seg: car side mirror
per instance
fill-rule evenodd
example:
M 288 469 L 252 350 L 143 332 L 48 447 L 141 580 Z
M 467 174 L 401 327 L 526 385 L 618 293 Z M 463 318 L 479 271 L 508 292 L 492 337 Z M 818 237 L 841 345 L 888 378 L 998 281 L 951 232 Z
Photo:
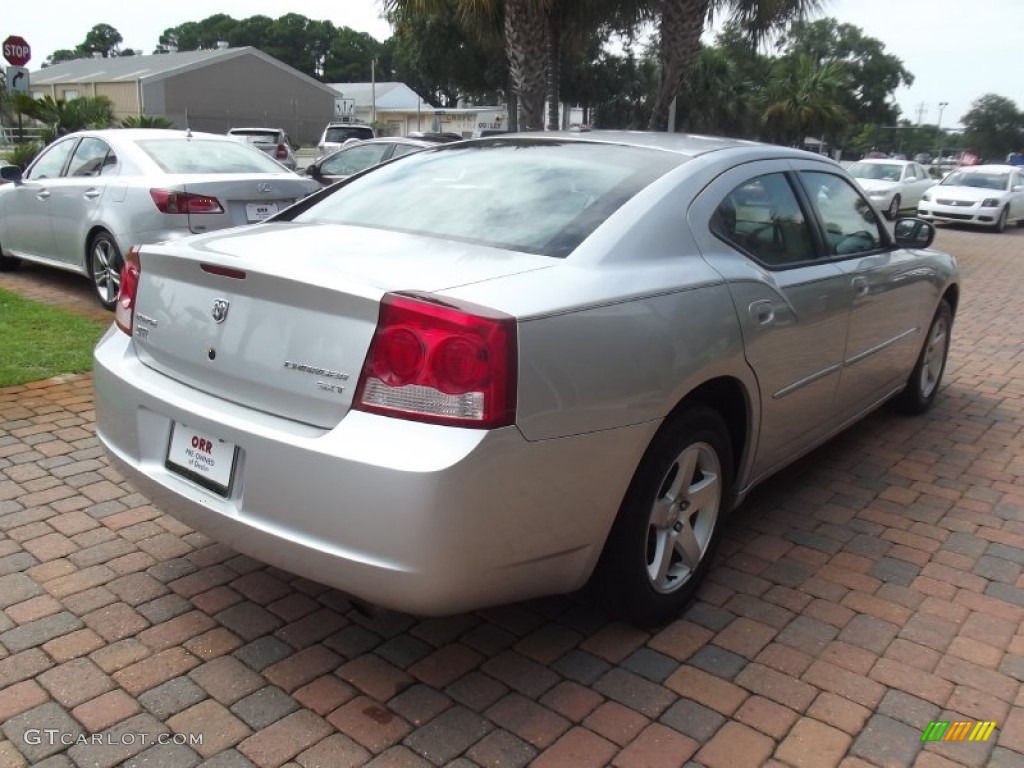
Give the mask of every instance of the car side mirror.
M 322 173 L 321 175 L 320 169 L 318 164 L 310 164 L 305 170 L 305 174 L 317 180 L 320 180 Z
M 14 165 L 4 165 L 0 167 L 0 179 L 6 182 L 20 183 L 23 179 L 22 169 L 18 166 Z
M 933 243 L 936 232 L 934 225 L 922 219 L 916 218 L 901 218 L 894 223 L 894 238 L 897 245 L 901 247 L 918 249 L 927 248 Z

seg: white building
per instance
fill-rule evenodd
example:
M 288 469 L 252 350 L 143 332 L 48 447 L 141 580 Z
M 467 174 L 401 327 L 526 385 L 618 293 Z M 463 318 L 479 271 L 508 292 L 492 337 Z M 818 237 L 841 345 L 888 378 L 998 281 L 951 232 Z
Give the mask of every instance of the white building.
M 420 98 L 417 93 L 403 83 L 397 82 L 364 83 L 337 83 L 327 84 L 338 93 L 335 102 L 335 119 L 377 124 L 379 135 L 406 135 L 414 131 L 454 132 L 469 137 L 475 130 L 483 128 L 500 129 L 507 127 L 507 110 L 503 107 L 485 107 L 435 108 Z

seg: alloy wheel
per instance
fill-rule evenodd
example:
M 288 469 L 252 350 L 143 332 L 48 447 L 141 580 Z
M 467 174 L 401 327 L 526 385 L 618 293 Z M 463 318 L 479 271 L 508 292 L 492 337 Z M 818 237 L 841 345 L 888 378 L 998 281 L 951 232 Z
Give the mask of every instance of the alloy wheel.
M 651 508 L 646 545 L 646 563 L 648 579 L 655 590 L 661 593 L 672 593 L 686 584 L 706 555 L 714 532 L 722 497 L 722 475 L 720 461 L 716 452 L 709 444 L 701 442 L 688 445 L 673 462 L 665 476 L 658 495 Z

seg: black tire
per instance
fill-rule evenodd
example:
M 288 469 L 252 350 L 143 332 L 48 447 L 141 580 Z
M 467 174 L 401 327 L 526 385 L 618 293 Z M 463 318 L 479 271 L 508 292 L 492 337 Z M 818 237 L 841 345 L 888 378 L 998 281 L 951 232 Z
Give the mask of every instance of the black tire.
M 895 220 L 899 215 L 901 208 L 901 197 L 897 194 L 893 198 L 886 212 L 886 215 L 889 220 Z
M 9 272 L 14 271 L 19 268 L 21 261 L 19 258 L 10 256 L 5 256 L 2 250 L 2 246 L 0 246 L 0 272 Z
M 109 233 L 102 231 L 94 235 L 90 241 L 87 252 L 88 272 L 98 301 L 106 309 L 112 311 L 115 306 L 120 283 L 120 273 L 123 266 L 123 258 L 115 241 Z
M 726 425 L 716 411 L 702 405 L 691 406 L 672 417 L 656 435 L 640 463 L 622 503 L 595 574 L 595 587 L 614 615 L 638 625 L 648 626 L 665 623 L 679 616 L 710 567 L 723 523 L 733 499 L 733 450 Z M 688 464 L 690 477 L 686 480 L 679 470 Z
M 1006 228 L 1008 220 L 1008 208 L 1001 209 L 1001 211 L 994 227 L 995 233 L 1002 233 Z
M 930 325 L 921 351 L 904 389 L 893 402 L 900 411 L 910 414 L 921 414 L 930 409 L 938 392 L 948 357 L 953 318 L 952 310 L 948 302 L 941 300 Z

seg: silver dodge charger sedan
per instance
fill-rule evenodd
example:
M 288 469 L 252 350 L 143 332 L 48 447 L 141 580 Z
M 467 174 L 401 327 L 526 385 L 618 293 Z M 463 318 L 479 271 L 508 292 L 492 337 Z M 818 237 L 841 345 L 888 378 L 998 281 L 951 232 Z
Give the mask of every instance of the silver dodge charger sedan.
M 733 140 L 678 135 L 595 132 L 509 136 L 436 147 L 358 174 L 281 212 L 259 227 L 234 229 L 136 249 L 128 254 L 113 326 L 95 350 L 97 432 L 120 470 L 159 507 L 240 551 L 375 604 L 423 615 L 441 615 L 595 585 L 615 612 L 637 623 L 659 623 L 679 614 L 708 568 L 727 515 L 757 483 L 890 399 L 909 413 L 927 410 L 939 390 L 960 291 L 954 258 L 929 249 L 935 228 L 919 219 L 898 219 L 891 232 L 851 178 L 836 163 L 801 151 Z

